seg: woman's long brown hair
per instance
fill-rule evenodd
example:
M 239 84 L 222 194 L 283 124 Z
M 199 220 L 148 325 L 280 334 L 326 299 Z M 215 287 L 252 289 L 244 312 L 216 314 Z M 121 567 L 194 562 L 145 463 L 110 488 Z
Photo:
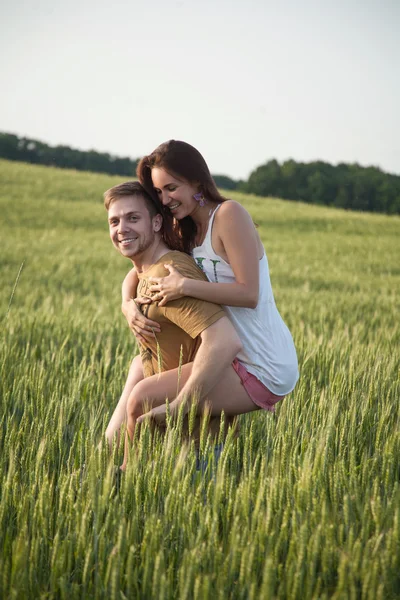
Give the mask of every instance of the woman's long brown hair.
M 141 159 L 137 168 L 137 176 L 140 182 L 148 193 L 159 202 L 151 177 L 151 172 L 154 167 L 162 168 L 172 175 L 184 180 L 191 184 L 196 185 L 205 198 L 219 204 L 226 200 L 219 192 L 202 155 L 191 145 L 183 141 L 169 140 L 159 146 L 150 154 Z M 190 216 L 179 220 L 174 219 L 168 209 L 163 209 L 164 220 L 164 240 L 170 248 L 190 254 L 195 244 L 195 237 L 198 229 Z

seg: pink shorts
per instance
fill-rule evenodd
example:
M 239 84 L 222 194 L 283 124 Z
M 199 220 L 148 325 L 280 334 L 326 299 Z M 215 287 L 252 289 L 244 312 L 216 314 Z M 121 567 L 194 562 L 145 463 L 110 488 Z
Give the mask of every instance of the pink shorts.
M 273 412 L 275 411 L 275 404 L 282 399 L 286 396 L 280 396 L 273 393 L 255 376 L 247 371 L 245 367 L 235 358 L 232 365 L 239 377 L 241 382 L 252 401 L 260 408 Z

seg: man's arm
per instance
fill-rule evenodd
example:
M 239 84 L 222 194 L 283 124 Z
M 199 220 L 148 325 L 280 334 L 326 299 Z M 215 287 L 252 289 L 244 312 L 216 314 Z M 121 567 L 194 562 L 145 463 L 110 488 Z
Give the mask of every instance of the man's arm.
M 159 324 L 145 317 L 139 309 L 137 304 L 149 304 L 152 300 L 143 298 L 134 300 L 137 294 L 137 288 L 139 279 L 135 268 L 132 268 L 126 275 L 122 284 L 122 303 L 121 308 L 130 328 L 138 340 L 143 343 L 146 343 L 146 338 L 154 337 L 154 333 L 159 333 L 160 329 Z
M 127 311 L 127 306 L 132 299 L 136 297 L 136 293 L 138 282 L 138 278 L 137 273 L 135 268 L 132 268 L 126 275 L 122 284 L 122 310 L 125 315 Z
M 242 348 L 240 340 L 233 326 L 227 317 L 223 317 L 205 329 L 200 335 L 201 343 L 194 360 L 192 371 L 190 376 L 178 395 L 170 405 L 171 414 L 178 412 L 180 406 L 186 399 L 190 399 L 196 393 L 200 398 L 200 404 L 205 400 L 209 392 L 216 384 L 223 370 L 229 366 Z M 154 416 L 165 414 L 165 404 L 152 410 L 138 419 L 138 423 L 148 416 Z M 185 407 L 184 412 L 188 412 L 190 408 L 190 401 Z

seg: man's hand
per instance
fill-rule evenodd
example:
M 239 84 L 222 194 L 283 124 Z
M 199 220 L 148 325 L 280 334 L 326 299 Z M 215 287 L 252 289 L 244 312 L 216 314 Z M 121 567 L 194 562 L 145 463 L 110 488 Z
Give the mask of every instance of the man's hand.
M 153 337 L 161 331 L 160 326 L 158 323 L 149 319 L 142 314 L 139 307 L 142 305 L 151 303 L 152 299 L 141 297 L 137 297 L 137 298 L 122 302 L 122 311 L 126 318 L 129 326 L 135 336 L 140 342 L 145 343 L 146 338 Z
M 152 408 L 152 409 L 137 419 L 137 424 L 139 424 L 146 420 L 152 419 L 158 424 L 163 424 L 166 420 L 167 408 L 166 403 L 157 407 Z M 181 403 L 175 400 L 169 404 L 169 412 L 172 417 L 177 416 Z M 189 407 L 185 403 L 184 414 L 188 411 Z
M 162 405 L 154 408 L 137 419 L 137 425 L 147 420 L 153 420 L 157 423 L 164 423 L 166 419 L 166 404 Z

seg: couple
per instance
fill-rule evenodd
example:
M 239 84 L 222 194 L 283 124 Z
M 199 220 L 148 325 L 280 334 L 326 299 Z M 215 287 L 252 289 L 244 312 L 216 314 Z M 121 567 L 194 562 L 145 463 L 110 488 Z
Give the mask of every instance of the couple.
M 107 428 L 106 436 L 110 443 L 126 418 L 127 436 L 122 470 L 126 468 L 129 447 L 136 425 L 149 416 L 163 423 L 168 397 L 171 414 L 177 413 L 182 402 L 187 413 L 193 396 L 198 396 L 200 412 L 207 402 L 212 416 L 218 417 L 223 412 L 230 417 L 260 409 L 273 411 L 276 403 L 293 390 L 298 378 L 297 358 L 292 338 L 275 305 L 265 252 L 251 217 L 239 203 L 225 199 L 219 193 L 201 154 L 187 143 L 171 140 L 140 160 L 137 171 L 139 182 L 127 182 L 112 188 L 104 194 L 111 240 L 119 252 L 133 262 L 133 268 L 123 281 L 123 310 L 132 329 L 140 343 L 140 355 L 133 360 L 122 395 Z

